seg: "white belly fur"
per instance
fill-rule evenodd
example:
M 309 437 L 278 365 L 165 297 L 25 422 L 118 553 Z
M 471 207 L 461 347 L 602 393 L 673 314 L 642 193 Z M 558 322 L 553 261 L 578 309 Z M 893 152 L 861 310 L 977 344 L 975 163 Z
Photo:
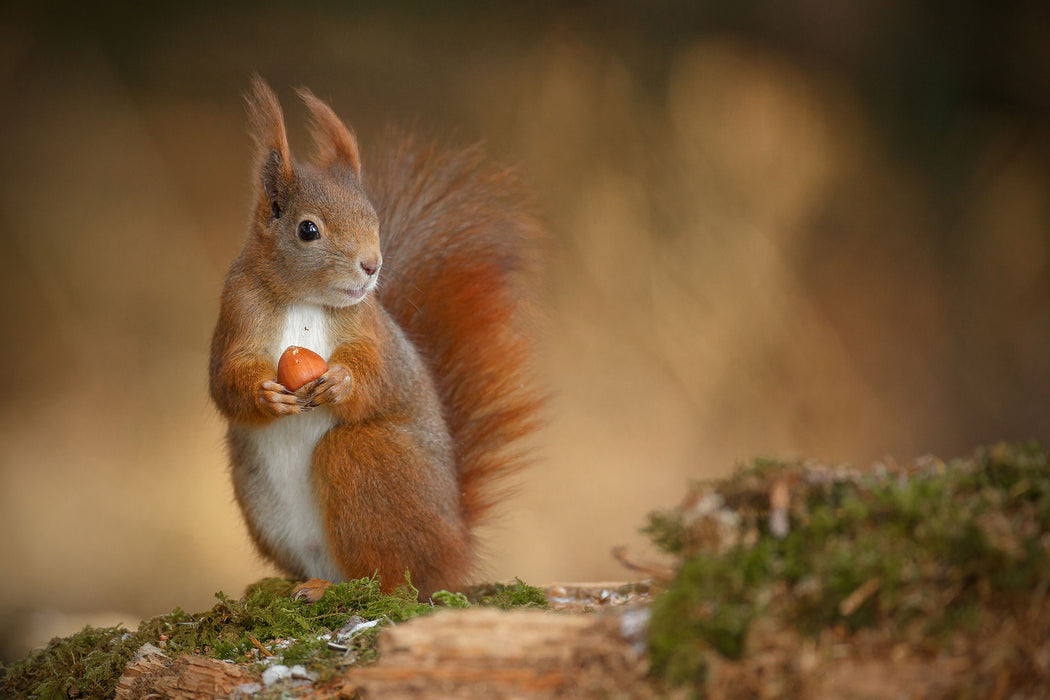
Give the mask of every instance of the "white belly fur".
M 255 523 L 263 538 L 286 557 L 297 560 L 306 576 L 339 581 L 344 577 L 330 555 L 320 507 L 315 496 L 311 474 L 312 455 L 318 441 L 336 422 L 329 408 L 321 407 L 301 414 L 279 418 L 263 428 L 243 428 L 247 442 L 253 449 L 252 460 L 257 467 L 255 481 L 249 489 L 254 514 L 266 514 Z M 291 344 L 306 347 L 328 359 L 334 349 L 324 308 L 312 305 L 293 305 L 288 310 L 282 334 L 273 349 L 275 366 L 281 353 Z

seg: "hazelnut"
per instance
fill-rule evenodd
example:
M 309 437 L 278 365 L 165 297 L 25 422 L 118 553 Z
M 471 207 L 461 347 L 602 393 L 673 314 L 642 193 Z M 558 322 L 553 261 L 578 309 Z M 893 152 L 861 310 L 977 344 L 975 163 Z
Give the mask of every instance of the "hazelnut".
M 291 391 L 295 391 L 307 383 L 323 375 L 329 369 L 326 361 L 318 354 L 306 348 L 298 346 L 289 346 L 280 357 L 277 370 L 277 382 Z

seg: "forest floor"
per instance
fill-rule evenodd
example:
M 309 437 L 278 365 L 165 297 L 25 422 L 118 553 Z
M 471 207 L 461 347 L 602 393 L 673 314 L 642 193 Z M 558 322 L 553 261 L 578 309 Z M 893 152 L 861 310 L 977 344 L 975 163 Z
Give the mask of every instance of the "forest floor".
M 88 628 L 0 669 L 0 697 L 95 697 L 144 698 L 599 697 L 826 698 L 1050 697 L 1050 467 L 1039 445 L 997 445 L 949 462 L 927 457 L 908 464 L 882 463 L 861 469 L 810 462 L 755 461 L 726 479 L 693 484 L 677 508 L 652 514 L 645 531 L 673 558 L 673 566 L 636 565 L 643 582 L 557 585 L 535 588 L 520 581 L 476 587 L 463 593 L 440 592 L 422 604 L 408 582 L 390 596 L 380 593 L 378 580 L 364 579 L 334 586 L 314 605 L 290 597 L 292 582 L 270 579 L 258 582 L 239 600 L 220 594 L 212 610 L 193 615 L 180 611 L 144 622 L 137 630 Z

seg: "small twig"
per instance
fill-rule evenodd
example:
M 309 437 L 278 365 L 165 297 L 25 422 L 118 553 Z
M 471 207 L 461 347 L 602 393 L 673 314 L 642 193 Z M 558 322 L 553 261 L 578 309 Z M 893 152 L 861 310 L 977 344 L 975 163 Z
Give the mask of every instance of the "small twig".
M 271 657 L 275 655 L 264 647 L 261 643 L 256 637 L 249 633 L 247 636 L 252 645 L 260 651 L 264 657 Z
M 641 572 L 656 580 L 670 580 L 674 574 L 673 568 L 658 563 L 641 561 L 632 558 L 628 552 L 626 547 L 622 545 L 613 548 L 611 552 L 613 558 L 626 568 L 635 571 Z
M 846 617 L 851 615 L 867 600 L 878 590 L 881 585 L 881 581 L 877 578 L 872 578 L 862 584 L 845 598 L 840 604 L 839 609 L 840 614 Z

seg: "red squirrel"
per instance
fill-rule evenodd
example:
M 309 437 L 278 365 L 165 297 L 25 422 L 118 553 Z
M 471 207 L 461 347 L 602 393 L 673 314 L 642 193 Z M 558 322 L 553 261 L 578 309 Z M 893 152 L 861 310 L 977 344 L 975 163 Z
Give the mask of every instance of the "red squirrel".
M 235 495 L 257 549 L 292 578 L 340 581 L 379 574 L 385 592 L 403 583 L 407 572 L 421 596 L 466 584 L 478 565 L 475 528 L 502 495 L 501 479 L 523 466 L 520 440 L 536 428 L 543 396 L 529 382 L 533 343 L 528 331 L 543 234 L 513 173 L 487 163 L 479 148 L 448 152 L 404 134 L 393 138 L 365 168 L 354 135 L 327 104 L 305 89 L 298 91 L 312 118 L 315 155 L 305 163 L 291 158 L 281 105 L 268 85 L 256 76 L 246 96 L 250 131 L 256 148 L 253 203 L 245 245 L 228 270 L 211 347 L 210 394 L 228 424 L 227 440 Z M 328 361 L 328 372 L 293 392 L 276 382 L 276 366 L 282 351 L 291 344 L 310 348 Z

